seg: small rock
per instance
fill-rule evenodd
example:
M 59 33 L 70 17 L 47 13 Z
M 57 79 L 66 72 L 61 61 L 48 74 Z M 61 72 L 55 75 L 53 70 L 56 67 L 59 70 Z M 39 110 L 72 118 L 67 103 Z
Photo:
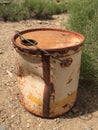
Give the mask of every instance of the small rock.
M 38 121 L 41 121 L 41 118 L 37 118 Z
M 0 54 L 3 54 L 2 50 L 0 50 Z
M 13 74 L 8 70 L 6 70 L 7 74 L 11 77 L 13 77 Z
M 56 118 L 58 119 L 55 119 L 56 123 L 60 123 L 60 118 Z
M 42 21 L 40 20 L 36 22 L 39 24 L 42 24 Z
M 2 64 L 0 64 L 0 67 L 2 67 Z
M 4 111 L 3 110 L 3 106 L 0 106 L 0 112 Z
M 28 122 L 26 127 L 29 128 L 30 126 L 30 124 Z
M 11 118 L 14 118 L 15 116 L 15 114 L 11 115 Z
M 3 122 L 5 122 L 5 118 L 2 117 L 1 120 Z

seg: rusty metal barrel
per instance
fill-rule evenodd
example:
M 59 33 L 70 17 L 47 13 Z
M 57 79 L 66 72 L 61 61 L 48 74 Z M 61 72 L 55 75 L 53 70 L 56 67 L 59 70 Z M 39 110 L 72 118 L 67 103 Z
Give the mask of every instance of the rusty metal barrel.
M 53 118 L 61 115 L 71 109 L 74 104 L 76 100 L 78 88 L 79 75 L 80 69 L 81 57 L 82 47 L 84 42 L 84 38 L 83 35 L 79 34 L 79 33 L 66 30 L 57 29 L 45 28 L 40 28 L 36 29 L 32 29 L 21 31 L 19 36 L 16 32 L 12 40 L 14 47 L 16 51 L 16 63 L 18 84 L 20 92 L 21 100 L 25 108 L 32 113 L 39 116 L 47 118 Z M 33 45 L 28 44 L 28 40 L 29 41 L 35 44 Z M 35 45 L 36 42 L 36 47 Z

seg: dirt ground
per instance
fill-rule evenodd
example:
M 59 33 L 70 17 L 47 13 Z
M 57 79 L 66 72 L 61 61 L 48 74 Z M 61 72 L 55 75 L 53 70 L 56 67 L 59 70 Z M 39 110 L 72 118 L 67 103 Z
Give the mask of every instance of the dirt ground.
M 58 15 L 54 16 L 52 20 L 47 20 L 43 21 L 39 20 L 30 20 L 18 22 L 9 22 L 3 23 L 5 22 L 0 22 L 0 130 L 98 130 L 98 86 L 96 85 L 88 86 L 79 84 L 79 87 L 77 100 L 73 108 L 68 112 L 61 116 L 54 119 L 43 119 L 39 117 L 35 116 L 27 111 L 23 106 L 20 101 L 19 94 L 19 90 L 17 85 L 15 67 L 15 52 L 12 46 L 11 41 L 12 36 L 15 34 L 15 30 L 19 30 L 19 31 L 32 28 L 37 28 L 41 27 L 50 28 L 59 28 L 64 29 L 64 25 L 67 20 L 67 15 L 63 14 L 62 15 Z

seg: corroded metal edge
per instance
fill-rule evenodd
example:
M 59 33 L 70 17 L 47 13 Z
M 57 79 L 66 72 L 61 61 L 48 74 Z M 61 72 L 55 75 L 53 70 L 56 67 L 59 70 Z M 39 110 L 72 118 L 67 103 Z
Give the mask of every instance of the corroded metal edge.
M 78 47 L 83 45 L 84 41 L 84 36 L 82 34 L 72 31 L 59 29 L 47 28 L 37 28 L 35 29 L 30 29 L 22 31 L 20 32 L 21 36 L 22 34 L 34 31 L 44 30 L 43 31 L 47 30 L 56 31 L 65 32 L 69 32 L 69 33 L 77 35 L 79 38 L 80 36 L 82 40 L 81 40 L 80 44 L 67 47 L 60 48 L 48 49 L 44 49 L 47 51 L 52 52 L 50 53 L 59 52 L 65 51 L 63 52 L 65 52 L 67 48 L 68 50 L 72 48 L 73 49 L 74 48 L 78 48 Z M 30 53 L 38 53 L 38 50 L 35 48 L 28 48 L 30 47 L 19 45 L 21 46 L 17 45 L 16 40 L 17 37 L 19 37 L 18 34 L 15 34 L 12 39 L 13 46 L 17 48 L 21 51 L 26 51 Z
M 43 77 L 45 84 L 43 98 L 43 116 L 45 117 L 49 117 L 49 111 L 50 107 L 49 109 L 50 105 L 50 101 L 51 89 L 50 76 L 50 57 L 51 56 L 47 55 L 42 54 L 42 63 L 43 73 Z

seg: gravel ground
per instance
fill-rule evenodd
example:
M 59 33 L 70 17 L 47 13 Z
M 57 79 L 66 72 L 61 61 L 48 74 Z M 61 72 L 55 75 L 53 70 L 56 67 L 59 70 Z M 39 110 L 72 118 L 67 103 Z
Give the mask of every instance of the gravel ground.
M 68 112 L 64 114 L 64 115 L 54 119 L 43 119 L 39 117 L 35 116 L 27 111 L 23 106 L 20 101 L 19 94 L 19 90 L 17 85 L 15 69 L 15 52 L 13 48 L 11 43 L 11 39 L 15 32 L 15 30 L 23 30 L 31 28 L 47 27 L 50 28 L 60 28 L 64 29 L 63 25 L 64 25 L 65 21 L 67 21 L 67 15 L 61 14 L 63 15 L 59 15 L 53 16 L 53 20 L 40 21 L 42 20 L 30 20 L 18 22 L 9 22 L 3 23 L 5 22 L 0 22 L 0 130 L 98 130 L 98 86 L 96 85 L 91 86 L 79 85 L 79 88 L 77 100 L 73 108 Z

